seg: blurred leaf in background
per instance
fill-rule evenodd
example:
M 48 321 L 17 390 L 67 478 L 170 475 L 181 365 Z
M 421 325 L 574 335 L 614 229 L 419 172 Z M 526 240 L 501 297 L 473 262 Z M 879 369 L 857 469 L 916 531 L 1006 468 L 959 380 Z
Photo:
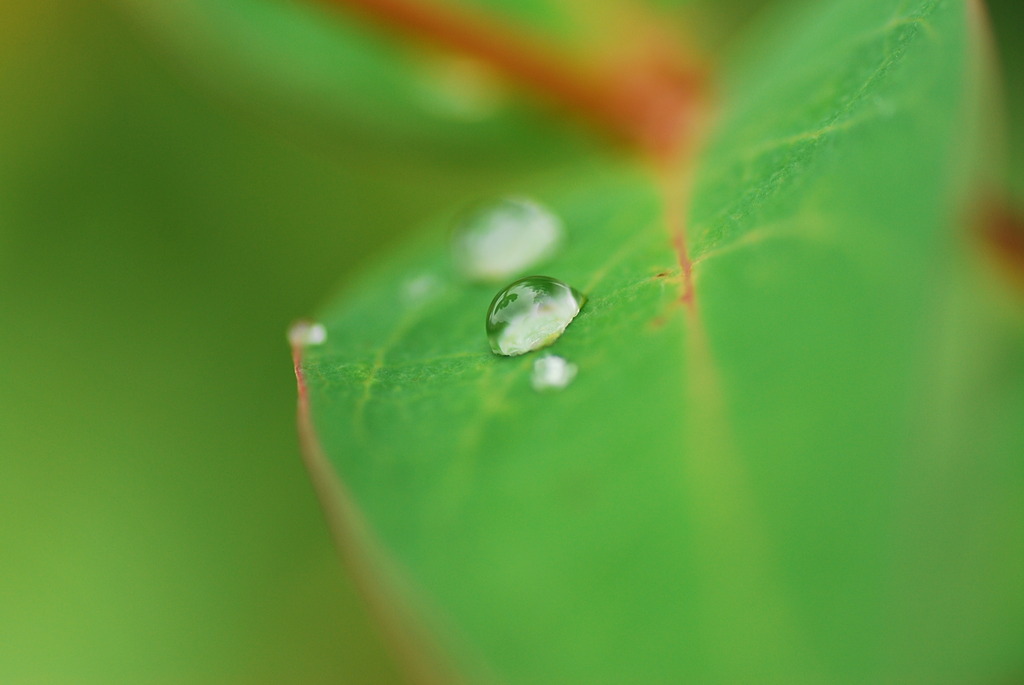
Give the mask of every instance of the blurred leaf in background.
M 7 2 L 0 25 L 0 311 L 0 453 L 2 457 L 0 549 L 0 681 L 9 682 L 327 681 L 346 668 L 389 674 L 328 548 L 294 448 L 289 376 L 281 370 L 283 326 L 371 245 L 370 217 L 384 217 L 376 226 L 398 226 L 411 217 L 385 194 L 360 182 L 353 170 L 256 128 L 205 99 L 171 75 L 120 13 L 101 3 Z
M 324 7 L 286 0 L 106 0 L 7 0 L 0 13 L 0 555 L 0 681 L 53 683 L 168 682 L 397 682 L 399 678 L 337 562 L 296 448 L 293 379 L 287 365 L 283 330 L 361 264 L 402 242 L 401 235 L 430 216 L 445 216 L 480 196 L 530 183 L 538 185 L 607 158 L 597 138 L 554 116 L 550 103 L 535 103 L 479 65 L 403 39 Z M 460 0 L 460 5 L 508 17 L 575 56 L 615 42 L 586 0 Z M 730 40 L 765 1 L 652 1 L 676 20 L 668 34 L 696 37 L 717 64 L 743 52 L 743 43 Z M 1021 149 L 1019 2 L 993 3 L 1008 78 L 1013 151 Z M 1021 154 L 1012 154 L 1013 188 L 1022 197 Z

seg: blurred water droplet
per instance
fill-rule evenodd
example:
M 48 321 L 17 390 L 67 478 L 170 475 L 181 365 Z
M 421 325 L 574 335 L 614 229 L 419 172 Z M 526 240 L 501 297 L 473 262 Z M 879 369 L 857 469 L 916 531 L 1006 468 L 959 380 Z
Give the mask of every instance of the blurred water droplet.
M 434 274 L 425 273 L 409 280 L 404 283 L 401 295 L 403 300 L 406 305 L 411 306 L 422 305 L 434 299 L 441 293 L 442 287 L 441 281 Z
M 288 339 L 291 345 L 295 347 L 317 345 L 323 344 L 327 338 L 326 328 L 321 323 L 303 320 L 295 323 L 291 326 L 288 332 Z
M 486 328 L 491 348 L 496 354 L 515 356 L 549 345 L 556 341 L 579 312 L 585 301 L 585 297 L 565 283 L 556 279 L 544 276 L 532 276 L 516 281 L 500 291 L 492 301 L 487 313 Z
M 558 218 L 536 202 L 520 198 L 506 198 L 491 204 L 481 207 L 463 217 L 452 234 L 452 252 L 454 261 L 461 272 L 470 279 L 489 282 L 500 282 L 521 274 L 536 264 L 551 257 L 561 244 L 564 231 Z
M 546 355 L 539 358 L 534 362 L 531 383 L 534 390 L 541 392 L 564 389 L 572 382 L 579 368 L 558 355 Z

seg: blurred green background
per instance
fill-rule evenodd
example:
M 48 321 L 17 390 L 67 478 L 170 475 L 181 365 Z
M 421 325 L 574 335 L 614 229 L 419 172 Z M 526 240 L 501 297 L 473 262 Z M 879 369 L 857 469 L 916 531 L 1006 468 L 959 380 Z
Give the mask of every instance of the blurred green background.
M 5 2 L 0 21 L 0 460 L 0 682 L 326 682 L 339 673 L 373 671 L 383 662 L 334 557 L 298 455 L 293 427 L 294 385 L 283 335 L 288 320 L 306 311 L 373 243 L 371 231 L 347 232 L 341 222 L 378 213 L 384 226 L 398 226 L 413 213 L 391 202 L 387 190 L 362 183 L 331 160 L 245 123 L 175 77 L 120 13 L 104 3 Z
M 302 112 L 278 112 L 259 98 L 223 97 L 186 50 L 169 49 L 123 5 L 63 0 L 14 0 L 0 11 L 0 683 L 391 681 L 394 677 L 335 555 L 296 446 L 294 378 L 284 332 L 291 321 L 312 310 L 356 265 L 430 214 L 500 183 L 517 169 L 449 161 L 362 143 L 366 131 L 333 121 L 311 136 Z
M 284 334 L 289 321 L 313 309 L 345 276 L 431 214 L 449 210 L 528 173 L 592 154 L 590 138 L 544 122 L 544 113 L 525 106 L 491 129 L 442 122 L 421 142 L 415 117 L 373 138 L 360 120 L 327 113 L 312 127 L 307 112 L 228 87 L 239 72 L 206 73 L 217 51 L 189 63 L 188 37 L 163 42 L 127 4 L 65 0 L 7 0 L 0 11 L 0 608 L 0 683 L 218 682 L 392 682 L 396 679 L 335 556 L 299 455 L 294 431 L 294 384 Z M 995 4 L 1014 115 L 1021 113 L 1021 3 L 1007 0 Z M 761 3 L 728 2 L 710 41 L 722 40 Z M 1020 154 L 1010 153 L 1016 195 L 1024 196 Z M 1012 152 L 1024 146 L 1014 126 Z

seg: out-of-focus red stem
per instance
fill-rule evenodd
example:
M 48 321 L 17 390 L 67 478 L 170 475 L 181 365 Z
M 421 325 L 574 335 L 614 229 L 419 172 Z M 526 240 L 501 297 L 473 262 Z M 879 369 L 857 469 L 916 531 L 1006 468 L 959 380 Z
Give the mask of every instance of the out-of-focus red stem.
M 666 62 L 663 54 L 652 53 L 653 59 L 648 64 L 585 67 L 538 40 L 490 17 L 447 6 L 435 0 L 320 0 L 338 7 L 356 12 L 384 27 L 482 61 L 511 81 L 595 123 L 660 158 L 671 158 L 679 144 L 699 93 L 701 79 L 691 70 Z
M 1024 215 L 1005 202 L 990 202 L 983 210 L 978 224 L 981 236 L 995 258 L 1018 283 L 1024 286 Z

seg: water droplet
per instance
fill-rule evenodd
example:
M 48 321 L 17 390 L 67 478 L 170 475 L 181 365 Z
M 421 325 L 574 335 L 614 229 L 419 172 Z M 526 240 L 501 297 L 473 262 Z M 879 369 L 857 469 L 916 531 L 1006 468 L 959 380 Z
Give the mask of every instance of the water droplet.
M 452 241 L 452 253 L 457 267 L 470 279 L 491 282 L 501 282 L 522 273 L 534 265 L 552 256 L 562 242 L 564 230 L 558 218 L 548 210 L 535 202 L 521 198 L 507 198 L 476 209 L 465 216 L 454 230 Z
M 320 323 L 303 320 L 295 323 L 291 326 L 288 332 L 288 339 L 291 345 L 295 347 L 317 345 L 323 344 L 327 338 L 326 328 Z
M 539 358 L 534 362 L 531 380 L 533 389 L 539 392 L 564 389 L 572 382 L 579 368 L 574 364 L 557 355 L 546 355 Z
M 562 281 L 544 276 L 531 276 L 514 282 L 499 292 L 492 301 L 487 313 L 486 328 L 491 347 L 495 353 L 510 356 L 519 355 L 554 343 L 579 312 L 585 301 L 586 297 Z
M 424 273 L 403 283 L 401 296 L 404 303 L 408 306 L 412 306 L 423 305 L 435 299 L 442 291 L 443 285 L 437 277 L 429 273 Z

